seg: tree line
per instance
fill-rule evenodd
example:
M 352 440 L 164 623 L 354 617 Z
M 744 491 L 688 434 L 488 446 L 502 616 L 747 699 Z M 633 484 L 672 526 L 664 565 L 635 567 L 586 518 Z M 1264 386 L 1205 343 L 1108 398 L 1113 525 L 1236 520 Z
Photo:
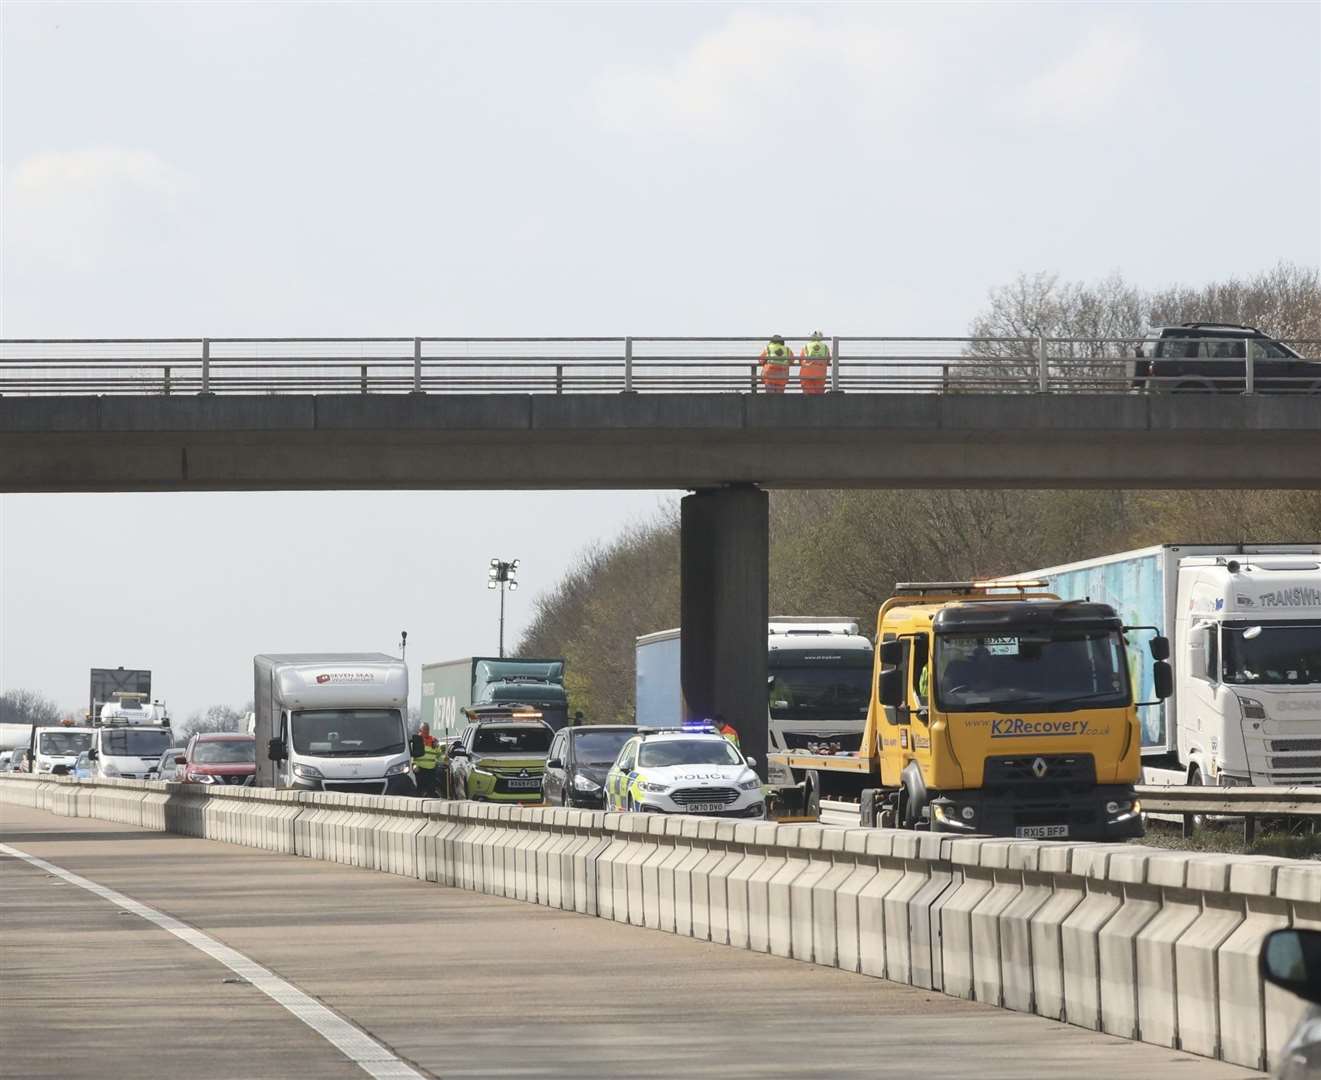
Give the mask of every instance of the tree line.
M 982 578 L 1160 543 L 1302 541 L 1321 538 L 1321 497 L 1313 491 L 881 490 L 771 491 L 770 614 L 847 616 L 868 627 L 896 581 Z M 642 634 L 679 625 L 679 540 L 677 502 L 654 517 L 586 549 L 559 582 L 535 601 L 533 621 L 518 646 L 525 655 L 566 657 L 566 682 L 572 704 L 594 722 L 629 722 L 633 716 L 634 640 Z M 1321 278 L 1316 270 L 1284 263 L 1255 277 L 1145 291 L 1114 275 L 1099 282 L 1068 282 L 1051 275 L 1028 275 L 994 291 L 969 330 L 973 336 L 1138 338 L 1153 326 L 1190 321 L 1219 321 L 1252 325 L 1284 339 L 1321 339 Z

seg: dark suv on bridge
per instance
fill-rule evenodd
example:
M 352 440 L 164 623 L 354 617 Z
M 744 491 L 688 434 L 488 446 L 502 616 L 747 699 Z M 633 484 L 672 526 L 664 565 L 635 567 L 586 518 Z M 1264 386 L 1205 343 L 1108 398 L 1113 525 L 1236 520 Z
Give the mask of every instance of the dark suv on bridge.
M 1321 393 L 1321 361 L 1305 359 L 1288 346 L 1250 326 L 1193 322 L 1154 329 L 1137 351 L 1133 369 L 1133 385 L 1137 389 L 1242 393 L 1246 388 L 1246 358 L 1252 357 L 1254 390 L 1260 392 Z

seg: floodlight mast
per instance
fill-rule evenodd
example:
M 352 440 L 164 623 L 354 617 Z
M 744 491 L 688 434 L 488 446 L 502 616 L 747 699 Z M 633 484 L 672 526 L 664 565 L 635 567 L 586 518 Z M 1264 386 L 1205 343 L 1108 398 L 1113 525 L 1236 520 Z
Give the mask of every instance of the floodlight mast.
M 492 557 L 489 563 L 487 589 L 499 589 L 500 595 L 499 626 L 499 641 L 498 656 L 503 660 L 504 651 L 505 593 L 518 587 L 516 576 L 520 562 L 517 558 L 507 561 Z

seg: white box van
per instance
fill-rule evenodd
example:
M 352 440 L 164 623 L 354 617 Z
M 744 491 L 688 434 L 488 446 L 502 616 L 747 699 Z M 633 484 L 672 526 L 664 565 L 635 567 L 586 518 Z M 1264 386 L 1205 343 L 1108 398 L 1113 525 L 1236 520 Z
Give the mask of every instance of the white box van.
M 412 796 L 416 791 L 412 769 L 412 749 L 405 722 L 409 684 L 405 662 L 379 653 L 352 654 L 267 654 L 254 657 L 254 732 L 257 744 L 257 786 Z

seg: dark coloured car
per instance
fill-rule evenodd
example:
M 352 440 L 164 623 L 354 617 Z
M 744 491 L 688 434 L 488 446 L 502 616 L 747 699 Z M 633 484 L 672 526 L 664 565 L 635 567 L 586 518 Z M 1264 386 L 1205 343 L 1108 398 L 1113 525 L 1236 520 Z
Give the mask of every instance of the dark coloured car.
M 224 733 L 204 733 L 192 736 L 184 753 L 177 760 L 178 766 L 175 779 L 180 782 L 190 783 L 247 786 L 253 783 L 256 771 L 255 740 L 253 735 Z
M 1133 384 L 1136 388 L 1182 392 L 1190 391 L 1243 393 L 1247 387 L 1247 357 L 1252 357 L 1253 391 L 1271 393 L 1321 393 L 1321 360 L 1306 359 L 1285 344 L 1252 327 L 1232 324 L 1187 323 L 1155 329 L 1138 351 L 1133 367 Z
M 598 809 L 603 808 L 605 777 L 625 742 L 638 730 L 632 725 L 586 725 L 560 730 L 551 745 L 543 781 L 545 801 L 557 805 Z

